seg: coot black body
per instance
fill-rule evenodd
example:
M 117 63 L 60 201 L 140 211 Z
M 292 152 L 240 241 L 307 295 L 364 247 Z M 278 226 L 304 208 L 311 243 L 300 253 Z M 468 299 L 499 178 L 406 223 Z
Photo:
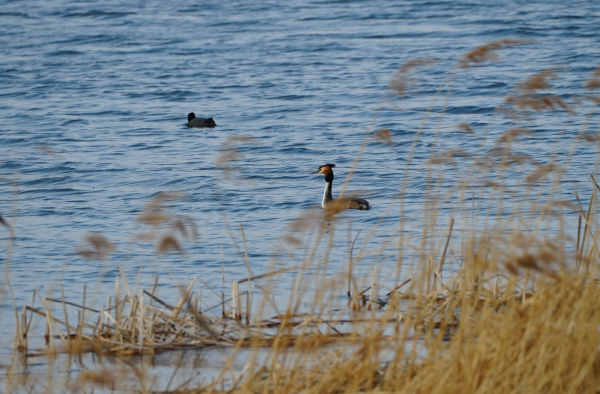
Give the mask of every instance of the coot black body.
M 214 118 L 196 118 L 194 113 L 193 112 L 188 114 L 188 122 L 186 126 L 190 128 L 196 128 L 209 127 L 211 128 L 216 126 L 216 124 L 213 119 Z

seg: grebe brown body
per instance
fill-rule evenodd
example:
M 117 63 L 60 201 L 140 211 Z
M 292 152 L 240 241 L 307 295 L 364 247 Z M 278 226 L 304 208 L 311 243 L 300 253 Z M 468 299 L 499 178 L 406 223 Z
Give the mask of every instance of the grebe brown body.
M 332 209 L 337 212 L 345 209 L 370 210 L 370 204 L 367 200 L 360 198 L 352 197 L 332 198 L 332 184 L 334 177 L 332 168 L 336 165 L 328 163 L 319 167 L 317 171 L 312 172 L 309 174 L 315 174 L 319 173 L 324 175 L 326 183 L 323 199 L 321 204 L 323 209 Z

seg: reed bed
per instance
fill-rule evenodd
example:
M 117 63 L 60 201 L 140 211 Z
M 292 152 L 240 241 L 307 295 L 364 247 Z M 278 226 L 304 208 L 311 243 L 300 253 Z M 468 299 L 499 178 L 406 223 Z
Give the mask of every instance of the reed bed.
M 595 197 L 600 188 L 593 173 L 585 183 L 585 193 L 566 201 L 560 192 L 578 147 L 584 145 L 596 150 L 595 172 L 599 161 L 598 134 L 587 130 L 600 101 L 597 91 L 600 68 L 593 72 L 579 98 L 569 101 L 549 91 L 559 69 L 543 70 L 519 83 L 497 108 L 493 118 L 505 116 L 511 124 L 504 133 L 496 135 L 466 123 L 454 127 L 479 139 L 475 150 L 437 150 L 452 87 L 461 72 L 500 60 L 499 50 L 532 42 L 507 38 L 478 47 L 459 59 L 437 92 L 408 153 L 398 196 L 384 211 L 378 224 L 393 213 L 399 217 L 398 231 L 379 242 L 376 250 L 367 248 L 376 231 L 363 234 L 360 247 L 356 244 L 362 231 L 352 232 L 352 221 L 337 212 L 308 210 L 291 225 L 275 256 L 297 248 L 306 252 L 299 264 L 284 269 L 273 260 L 268 271 L 258 275 L 252 274 L 242 225 L 243 250 L 238 250 L 247 268 L 247 276 L 232 280 L 230 294 L 218 293 L 220 301 L 206 308 L 194 288 L 198 279 L 179 285 L 180 301 L 169 305 L 157 293 L 158 277 L 151 289 L 131 289 L 120 266 L 113 293 L 99 310 L 86 305 L 85 289 L 82 301 L 34 295 L 34 303 L 15 312 L 16 329 L 15 354 L 33 356 L 92 353 L 123 358 L 134 355 L 150 358 L 163 351 L 182 349 L 230 349 L 225 366 L 216 376 L 199 385 L 183 378 L 178 387 L 157 384 L 139 367 L 86 370 L 58 385 L 33 387 L 15 377 L 5 379 L 6 392 L 29 391 L 60 391 L 66 387 L 79 391 L 123 391 L 195 393 L 216 392 L 245 393 L 325 393 L 390 392 L 417 393 L 598 392 L 600 388 L 600 255 Z M 139 238 L 154 240 L 158 253 L 183 253 L 183 241 L 197 236 L 193 219 L 166 214 L 165 202 L 178 196 L 164 193 L 149 203 L 137 221 L 156 230 L 141 233 Z M 426 188 L 420 231 L 408 230 L 405 196 L 415 149 L 436 102 L 440 109 L 424 181 Z M 520 139 L 536 135 L 529 120 L 549 113 L 573 119 L 583 109 L 588 110 L 576 131 L 569 134 L 571 145 L 565 149 L 565 138 L 557 142 L 548 158 L 515 149 Z M 433 59 L 415 59 L 398 68 L 381 103 L 399 109 L 399 100 L 417 84 L 417 70 L 437 64 Z M 349 255 L 344 269 L 329 276 L 334 234 L 347 224 Z M 342 189 L 343 194 L 370 141 L 394 145 L 392 132 L 385 128 L 369 131 Z M 236 144 L 253 143 L 249 138 L 228 139 L 219 162 L 228 177 L 235 177 Z M 88 238 L 79 253 L 90 258 L 106 258 L 114 246 L 99 235 Z M 450 195 L 473 204 L 469 218 L 462 206 L 453 210 L 442 227 L 439 215 Z M 293 278 L 288 300 L 276 302 L 271 290 L 286 275 Z M 46 347 L 33 349 L 29 343 L 30 327 L 46 326 Z M 474 190 L 485 195 L 488 206 L 476 217 Z M 451 186 L 442 190 L 444 171 L 460 174 Z M 232 365 L 243 352 L 245 363 L 239 371 Z M 136 375 L 135 383 L 123 384 L 122 375 Z M 508 174 L 521 180 L 511 186 Z M 391 264 L 388 251 L 394 250 Z

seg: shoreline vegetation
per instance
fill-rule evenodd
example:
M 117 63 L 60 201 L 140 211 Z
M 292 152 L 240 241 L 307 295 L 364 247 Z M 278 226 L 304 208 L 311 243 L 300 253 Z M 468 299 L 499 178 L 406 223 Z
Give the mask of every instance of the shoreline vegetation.
M 336 211 L 308 210 L 291 225 L 281 244 L 306 251 L 303 263 L 287 268 L 273 260 L 270 271 L 257 275 L 251 271 L 242 224 L 240 230 L 244 246 L 237 249 L 247 268 L 248 276 L 231 282 L 231 292 L 212 295 L 222 301 L 208 307 L 194 288 L 203 278 L 179 285 L 179 302 L 170 305 L 157 295 L 158 276 L 152 288 L 142 289 L 118 266 L 114 292 L 100 309 L 86 305 L 86 288 L 80 301 L 69 299 L 61 288 L 61 298 L 45 297 L 35 291 L 31 305 L 16 305 L 10 286 L 9 266 L 14 240 L 11 221 L 3 217 L 1 223 L 11 234 L 5 261 L 5 295 L 12 298 L 16 331 L 13 356 L 2 379 L 3 392 L 72 392 L 271 393 L 321 393 L 394 392 L 417 393 L 597 392 L 600 388 L 600 255 L 595 195 L 600 189 L 593 172 L 598 169 L 600 134 L 586 130 L 600 102 L 600 67 L 595 70 L 578 95 L 568 102 L 551 92 L 551 81 L 558 78 L 559 68 L 541 71 L 514 87 L 497 108 L 484 131 L 464 122 L 454 127 L 478 139 L 476 154 L 457 149 L 438 151 L 444 114 L 460 71 L 500 60 L 500 49 L 532 44 L 531 40 L 505 39 L 477 47 L 462 57 L 439 88 L 407 154 L 396 202 L 382 209 L 381 219 L 399 214 L 398 230 L 389 235 L 376 254 L 365 250 L 375 230 L 363 234 L 362 246 L 354 248 L 361 231 L 348 233 L 349 253 L 345 271 L 328 275 L 333 238 L 339 219 Z M 91 352 L 101 358 L 151 357 L 166 350 L 191 349 L 229 349 L 225 367 L 212 379 L 199 385 L 184 377 L 171 384 L 180 367 L 175 360 L 169 383 L 160 385 L 143 368 L 124 361 L 115 369 L 100 365 L 45 382 L 22 373 L 24 360 L 37 357 L 78 356 Z M 168 203 L 181 197 L 178 193 L 158 194 L 139 215 L 138 222 L 148 228 L 138 238 L 155 243 L 157 253 L 184 253 L 183 242 L 198 237 L 193 219 L 167 213 Z M 426 191 L 422 207 L 422 227 L 417 230 L 405 228 L 407 176 L 415 150 L 434 105 L 442 106 L 423 183 Z M 590 112 L 579 119 L 582 126 L 572 133 L 566 122 L 550 156 L 541 158 L 515 149 L 520 139 L 535 137 L 531 120 L 551 112 L 573 120 L 582 108 Z M 595 168 L 590 168 L 589 193 L 585 198 L 574 191 L 574 200 L 561 200 L 565 172 L 580 144 L 592 144 L 596 151 Z M 381 101 L 401 111 L 394 102 L 416 87 L 419 69 L 435 66 L 435 59 L 414 59 L 402 65 L 390 79 L 389 90 Z M 107 260 L 115 246 L 101 234 L 90 234 L 78 251 L 83 258 Z M 254 142 L 248 137 L 229 137 L 217 163 L 228 178 L 236 173 L 237 145 Z M 342 196 L 370 141 L 394 145 L 392 131 L 385 129 L 369 130 L 340 192 Z M 438 214 L 450 194 L 474 205 L 454 210 L 448 222 L 440 225 Z M 285 275 L 294 275 L 288 299 L 277 302 L 269 290 Z M 473 188 L 487 193 L 489 204 L 476 219 Z M 502 116 L 511 124 L 504 133 L 492 141 L 491 125 Z M 45 348 L 32 348 L 29 341 L 33 329 L 45 329 Z M 446 168 L 460 175 L 451 190 L 440 190 Z M 367 276 L 355 272 L 356 264 L 371 259 Z M 232 365 L 243 350 L 246 364 L 237 373 Z M 508 171 L 518 174 L 522 181 L 516 185 L 507 183 Z M 388 249 L 395 250 L 392 272 L 384 271 L 389 265 Z M 456 271 L 450 278 L 443 268 L 456 264 Z M 402 252 L 412 247 L 414 251 L 410 258 Z

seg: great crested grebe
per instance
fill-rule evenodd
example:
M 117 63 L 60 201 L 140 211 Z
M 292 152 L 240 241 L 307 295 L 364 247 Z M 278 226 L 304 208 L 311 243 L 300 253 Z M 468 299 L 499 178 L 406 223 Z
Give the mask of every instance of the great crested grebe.
M 328 163 L 319 167 L 317 171 L 311 172 L 310 174 L 322 173 L 325 177 L 326 184 L 323 197 L 322 204 L 321 203 L 323 209 L 334 209 L 336 212 L 342 210 L 346 209 L 369 210 L 370 206 L 369 202 L 365 199 L 353 197 L 343 197 L 334 199 L 332 196 L 332 184 L 334 177 L 332 168 L 336 165 Z
M 188 114 L 188 123 L 185 125 L 189 128 L 214 127 L 216 126 L 216 124 L 212 118 L 196 118 L 194 113 L 193 112 Z

